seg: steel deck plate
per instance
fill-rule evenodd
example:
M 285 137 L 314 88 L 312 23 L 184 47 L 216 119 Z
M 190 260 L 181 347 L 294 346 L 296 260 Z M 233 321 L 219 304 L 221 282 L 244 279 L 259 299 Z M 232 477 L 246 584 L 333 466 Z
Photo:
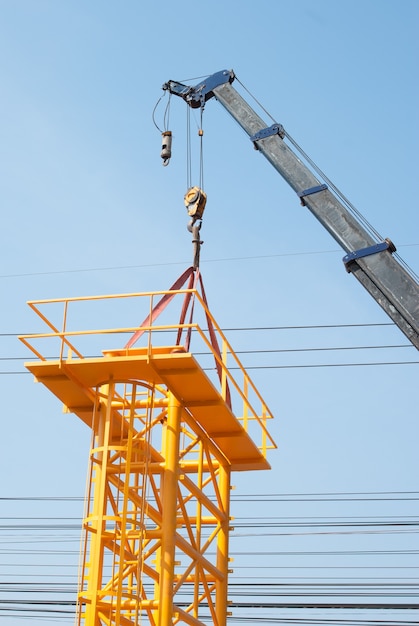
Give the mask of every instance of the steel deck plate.
M 192 354 L 183 351 L 176 347 L 170 346 L 147 349 L 113 350 L 104 352 L 104 356 L 95 358 L 29 362 L 25 364 L 28 370 L 58 398 L 62 401 L 69 411 L 80 417 L 87 425 L 91 426 L 93 407 L 96 389 L 112 379 L 117 382 L 130 381 L 145 381 L 152 384 L 165 385 L 175 396 L 217 446 L 228 460 L 233 470 L 270 469 L 269 463 L 238 420 Z

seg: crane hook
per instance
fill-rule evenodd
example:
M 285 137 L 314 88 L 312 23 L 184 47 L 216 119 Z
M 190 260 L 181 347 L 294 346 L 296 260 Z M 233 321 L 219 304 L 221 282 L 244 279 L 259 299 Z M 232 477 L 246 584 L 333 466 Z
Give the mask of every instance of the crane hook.
M 184 197 L 184 203 L 191 219 L 188 224 L 188 231 L 192 234 L 193 254 L 193 266 L 195 269 L 199 268 L 200 254 L 200 249 L 203 242 L 200 237 L 200 231 L 202 224 L 202 219 L 206 203 L 207 197 L 204 191 L 196 186 L 190 188 L 186 193 Z

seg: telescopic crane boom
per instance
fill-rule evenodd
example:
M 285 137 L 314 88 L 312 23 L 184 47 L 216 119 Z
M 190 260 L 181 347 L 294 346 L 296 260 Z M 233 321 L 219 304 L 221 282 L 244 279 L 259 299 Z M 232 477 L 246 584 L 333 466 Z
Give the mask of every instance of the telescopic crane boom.
M 343 260 L 347 270 L 355 276 L 418 350 L 419 348 L 419 286 L 413 277 L 393 255 L 396 249 L 393 243 L 388 239 L 377 241 L 352 212 L 348 210 L 330 185 L 322 184 L 311 171 L 285 142 L 286 132 L 281 124 L 267 125 L 232 86 L 235 76 L 233 71 L 224 70 L 211 75 L 194 87 L 170 80 L 163 85 L 163 89 L 183 98 L 191 108 L 202 108 L 210 98 L 215 97 L 246 132 L 255 146 L 275 168 L 298 195 L 302 204 L 308 208 L 333 237 L 346 253 Z

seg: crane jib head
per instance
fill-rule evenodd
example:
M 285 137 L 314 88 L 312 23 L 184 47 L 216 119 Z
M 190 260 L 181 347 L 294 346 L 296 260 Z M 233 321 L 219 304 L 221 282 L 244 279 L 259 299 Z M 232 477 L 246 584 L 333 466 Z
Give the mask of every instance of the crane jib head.
M 162 85 L 162 89 L 172 94 L 183 98 L 191 108 L 199 108 L 204 106 L 205 102 L 214 96 L 213 90 L 218 87 L 226 83 L 233 83 L 235 76 L 233 70 L 223 70 L 209 76 L 194 87 L 192 86 L 185 85 L 179 82 L 170 80 Z

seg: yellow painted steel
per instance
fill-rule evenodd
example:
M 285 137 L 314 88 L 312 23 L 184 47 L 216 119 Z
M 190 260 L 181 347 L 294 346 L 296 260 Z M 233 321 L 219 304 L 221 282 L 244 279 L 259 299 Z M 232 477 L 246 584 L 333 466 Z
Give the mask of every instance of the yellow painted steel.
M 75 330 L 80 319 L 86 324 L 86 314 L 76 312 L 78 306 L 87 307 L 94 318 L 96 305 L 111 305 L 111 317 L 116 315 L 115 305 L 123 303 L 123 316 L 129 299 L 142 303 L 146 316 L 153 310 L 155 300 L 167 292 L 30 302 L 30 306 L 48 326 L 48 332 L 20 337 L 37 358 L 25 366 L 64 404 L 65 412 L 75 413 L 92 431 L 88 486 L 83 524 L 84 538 L 76 623 L 81 626 L 129 626 L 134 625 L 167 626 L 177 624 L 227 626 L 231 471 L 268 469 L 267 451 L 276 446 L 266 427 L 271 414 L 216 322 L 212 320 L 221 350 L 217 351 L 202 324 L 156 323 L 151 317 L 138 348 L 120 349 L 127 332 L 138 332 L 139 326 Z M 207 316 L 211 315 L 199 294 L 193 290 L 179 290 L 175 295 L 179 299 L 190 293 Z M 191 330 L 195 355 L 179 341 L 179 332 Z M 104 338 L 112 345 L 103 351 Z M 221 369 L 218 377 L 214 363 Z M 49 306 L 52 316 L 44 312 Z M 42 354 L 55 354 L 55 359 Z
M 165 443 L 165 461 L 162 479 L 161 496 L 163 514 L 162 519 L 162 538 L 160 554 L 159 605 L 159 617 L 158 626 L 164 626 L 172 622 L 173 610 L 173 594 L 175 570 L 176 539 L 177 523 L 177 508 L 178 468 L 181 424 L 181 404 L 169 390 L 168 395 L 169 402 L 167 415 Z

